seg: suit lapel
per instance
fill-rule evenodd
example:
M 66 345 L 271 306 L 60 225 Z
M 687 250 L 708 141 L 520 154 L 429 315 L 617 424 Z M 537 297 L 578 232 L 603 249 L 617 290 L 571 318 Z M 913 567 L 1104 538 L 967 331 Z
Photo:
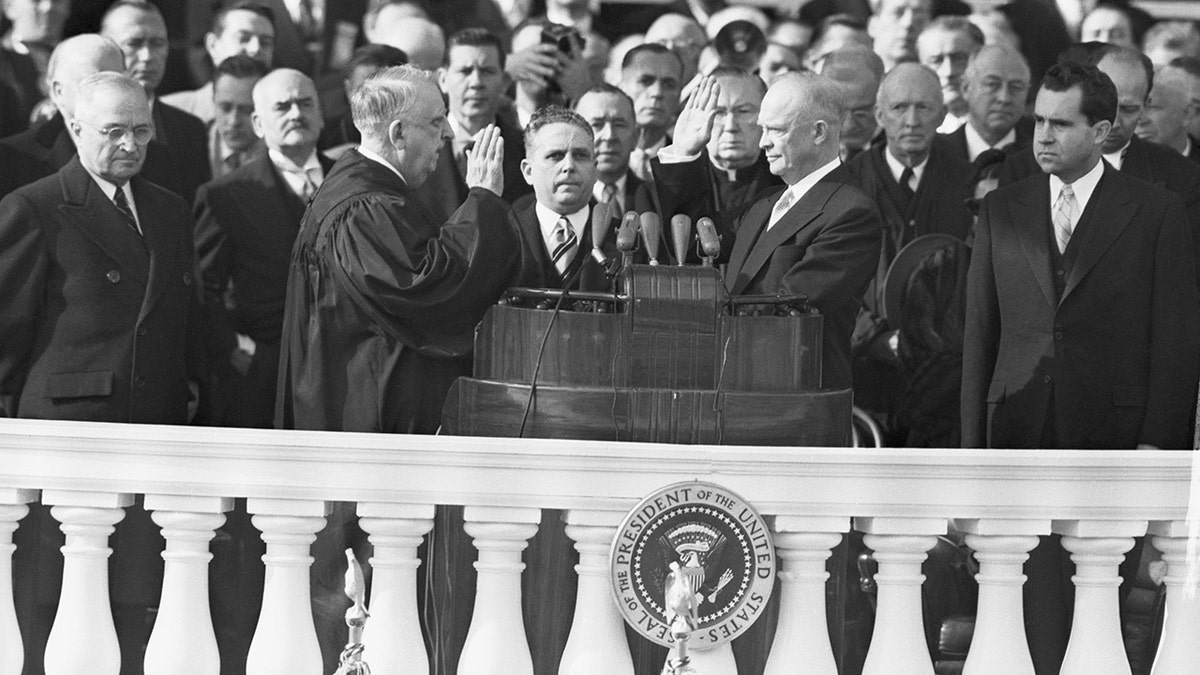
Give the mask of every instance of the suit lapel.
M 239 207 L 246 216 L 245 222 L 255 229 L 265 241 L 270 252 L 285 259 L 290 259 L 291 248 L 303 214 L 302 210 L 293 223 L 292 218 L 296 210 L 295 206 L 288 203 L 288 199 L 298 202 L 300 198 L 293 195 L 290 188 L 278 173 L 269 158 L 264 158 L 252 166 L 252 177 L 256 184 L 252 195 L 240 190 L 236 194 Z
M 523 263 L 523 267 L 527 270 L 534 270 L 538 274 L 540 283 L 532 285 L 536 287 L 545 287 L 552 278 L 557 276 L 557 270 L 551 262 L 541 232 L 535 210 L 536 199 L 530 199 L 527 207 L 515 212 L 519 233 L 525 243 L 522 249 L 530 255 L 530 259 Z
M 150 263 L 144 243 L 138 235 L 131 230 L 118 209 L 106 196 L 76 158 L 71 161 L 59 174 L 65 202 L 59 206 L 60 212 L 100 249 L 121 266 L 123 270 L 143 284 L 149 283 Z
M 1114 170 L 1106 165 L 1104 173 L 1080 219 L 1081 226 L 1070 242 L 1078 244 L 1076 259 L 1069 269 L 1062 298 L 1066 299 L 1130 223 L 1137 210 L 1137 204 L 1130 201 L 1129 194 L 1120 183 L 1110 179 L 1110 175 Z
M 1051 277 L 1051 264 L 1049 248 L 1049 178 L 1043 174 L 1033 180 L 1034 189 L 1017 193 L 1017 197 L 1012 203 L 1011 221 L 1019 239 L 1020 245 L 1034 276 L 1049 306 L 1054 308 L 1058 302 Z
M 749 257 L 766 225 L 775 204 L 782 195 L 783 189 L 753 203 L 740 220 L 727 267 L 726 284 L 732 294 L 736 294 L 742 292 L 750 278 L 743 272 L 748 271 Z
M 174 280 L 169 277 L 170 272 L 181 268 L 176 259 L 178 251 L 178 235 L 173 231 L 179 224 L 160 219 L 144 179 L 135 176 L 131 183 L 135 202 L 139 207 L 139 215 L 145 247 L 149 255 L 149 281 L 139 320 L 145 317 L 154 307 L 167 288 L 171 286 Z
M 818 217 L 829 198 L 839 188 L 841 184 L 818 182 L 798 201 L 791 207 L 773 227 L 765 229 L 770 210 L 760 224 L 762 228 L 748 254 L 732 290 L 734 294 L 742 293 L 750 280 L 754 278 L 770 258 L 775 249 L 789 240 Z M 778 200 L 775 199 L 771 201 L 771 209 Z

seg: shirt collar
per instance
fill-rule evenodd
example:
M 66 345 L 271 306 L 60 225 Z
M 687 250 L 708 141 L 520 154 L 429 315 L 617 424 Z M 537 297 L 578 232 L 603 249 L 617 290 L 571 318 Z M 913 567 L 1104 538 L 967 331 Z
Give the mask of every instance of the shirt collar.
M 1112 153 L 1105 153 L 1102 157 L 1118 170 L 1122 168 L 1125 155 L 1132 141 L 1132 137 L 1121 149 Z
M 976 130 L 969 121 L 964 127 L 969 161 L 974 161 L 979 155 L 988 150 L 1002 148 L 1008 145 L 1016 142 L 1016 134 L 1015 127 L 1011 129 L 999 142 L 993 145 L 988 143 Z
M 544 241 L 550 241 L 557 223 L 562 216 L 537 201 L 535 211 Z M 589 204 L 571 214 L 565 214 L 577 237 L 581 239 L 589 213 Z
M 902 174 L 906 167 L 884 147 L 883 153 L 893 177 L 898 184 Z M 925 169 L 929 160 L 929 154 L 925 159 L 920 163 L 912 167 L 913 174 L 916 180 L 916 184 L 919 186 Z
M 322 168 L 317 157 L 317 153 L 315 148 L 303 165 L 297 165 L 290 159 L 276 149 L 272 148 L 268 150 L 268 154 L 274 165 L 282 171 L 297 173 L 306 173 L 313 169 L 320 171 Z
M 967 123 L 968 118 L 968 114 L 961 115 L 956 115 L 948 111 L 947 112 L 943 122 L 936 131 L 939 133 L 948 134 L 954 132 L 960 127 Z
M 398 177 L 407 186 L 407 182 L 397 168 L 380 155 L 372 150 L 360 144 L 357 149 L 360 154 L 366 158 L 382 165 L 387 168 Z
M 622 205 L 625 201 L 623 198 L 626 193 L 626 187 L 628 175 L 628 170 L 622 176 L 612 183 L 616 189 L 616 195 L 621 199 Z M 593 188 L 593 196 L 599 201 L 606 185 L 598 176 Z
M 817 183 L 823 178 L 838 167 L 841 163 L 840 157 L 835 157 L 832 161 L 818 168 L 807 175 L 795 184 L 789 186 L 784 192 L 791 194 L 791 204 L 795 204 Z
M 86 167 L 85 169 L 99 187 L 107 199 L 112 203 L 116 194 L 117 186 L 111 182 L 101 177 Z M 121 188 L 135 216 L 135 221 L 140 221 L 134 200 L 130 182 L 128 180 Z
M 1079 209 L 1078 213 L 1082 215 L 1103 174 L 1105 161 L 1101 160 L 1086 174 L 1071 184 Z M 1050 198 L 1050 208 L 1053 209 L 1053 205 L 1057 200 L 1064 183 L 1057 175 L 1049 174 Z
M 470 134 L 459 122 L 453 114 L 448 114 L 447 117 L 454 136 L 453 142 L 456 147 L 464 145 L 469 142 L 474 140 L 478 134 Z

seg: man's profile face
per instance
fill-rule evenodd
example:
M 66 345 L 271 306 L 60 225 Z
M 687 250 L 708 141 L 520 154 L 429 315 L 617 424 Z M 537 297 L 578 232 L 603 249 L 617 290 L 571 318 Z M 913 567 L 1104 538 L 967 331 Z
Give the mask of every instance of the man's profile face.
M 932 29 L 922 33 L 917 42 L 919 61 L 937 74 L 941 84 L 944 104 L 951 105 L 962 100 L 962 78 L 975 45 L 966 32 L 957 30 L 951 31 Z
M 791 96 L 777 85 L 768 91 L 762 102 L 758 120 L 762 133 L 759 144 L 768 162 L 772 174 L 779 176 L 789 185 L 795 184 L 806 175 L 815 151 L 811 127 L 807 122 L 795 96 Z
M 323 120 L 315 87 L 310 79 L 300 74 L 278 74 L 261 79 L 254 94 L 254 129 L 270 149 L 291 148 L 303 150 L 314 148 L 323 125 Z
M 397 150 L 399 158 L 397 168 L 410 188 L 419 187 L 437 167 L 439 153 L 445 142 L 453 138 L 446 116 L 446 109 L 435 85 L 420 86 L 417 102 L 404 118 L 400 120 L 403 146 Z
M 448 54 L 448 63 L 440 74 L 441 89 L 448 95 L 450 113 L 461 121 L 475 118 L 489 121 L 495 116 L 505 84 L 498 51 L 494 46 L 481 46 L 459 45 L 451 48 Z
M 886 61 L 895 63 L 917 59 L 916 39 L 931 19 L 930 3 L 926 0 L 881 0 L 877 13 L 871 16 L 868 27 L 875 44 L 875 51 Z
M 754 163 L 760 154 L 759 144 L 762 136 L 762 129 L 758 123 L 762 99 L 762 87 L 747 77 L 721 77 L 720 81 L 720 92 L 716 105 L 716 116 L 711 137 L 707 145 L 707 151 L 720 167 L 728 169 L 744 168 Z
M 522 173 L 527 183 L 533 187 L 538 202 L 561 215 L 573 213 L 586 206 L 592 195 L 593 186 L 596 179 L 596 166 L 593 141 L 583 129 L 571 123 L 550 123 L 538 129 L 529 145 L 527 156 L 521 163 Z
M 1115 152 L 1125 147 L 1133 136 L 1143 111 L 1148 92 L 1148 83 L 1146 71 L 1140 64 L 1115 59 L 1110 55 L 1102 58 L 1097 67 L 1111 78 L 1117 90 L 1118 100 L 1117 116 L 1104 147 L 1105 154 Z
M 275 33 L 273 24 L 263 16 L 248 10 L 232 10 L 225 15 L 222 32 L 216 35 L 210 33 L 206 38 L 206 46 L 214 64 L 218 64 L 228 57 L 239 54 L 243 54 L 260 61 L 271 68 L 272 63 Z
M 582 96 L 576 106 L 576 112 L 586 120 L 593 130 L 596 166 L 598 174 L 612 181 L 619 179 L 628 170 L 630 154 L 637 142 L 637 127 L 632 107 L 626 97 L 613 93 L 591 92 Z
M 161 82 L 165 72 L 168 54 L 167 28 L 160 14 L 126 6 L 122 6 L 113 11 L 104 22 L 101 33 L 118 44 L 125 56 L 126 74 L 142 83 L 148 93 L 153 93 Z
M 1170 145 L 1174 149 L 1178 149 L 1177 143 L 1182 143 L 1186 134 L 1186 126 L 1194 114 L 1185 81 L 1168 70 L 1158 74 L 1136 131 L 1137 135 L 1144 140 Z
M 254 132 L 252 117 L 254 111 L 253 90 L 258 78 L 239 78 L 223 74 L 218 77 L 214 84 L 215 125 L 223 143 L 229 148 L 236 151 L 243 151 L 254 145 L 258 139 Z
M 1094 166 L 1092 160 L 1097 146 L 1101 144 L 1110 124 L 1104 120 L 1090 125 L 1082 110 L 1082 89 L 1078 86 L 1072 86 L 1066 91 L 1058 92 L 1043 88 L 1038 93 L 1035 105 L 1035 127 L 1033 148 L 1036 160 L 1043 172 L 1056 175 L 1068 183 L 1074 182 Z
M 81 164 L 101 178 L 116 185 L 123 185 L 139 172 L 143 164 L 152 126 L 148 101 L 143 93 L 132 94 L 123 88 L 105 86 L 93 88 L 87 105 L 78 107 L 72 130 Z M 139 134 L 144 135 L 146 143 L 138 143 L 134 137 Z
M 977 129 L 983 129 L 1002 138 L 1017 124 L 1024 112 L 1029 86 L 1029 71 L 1016 55 L 989 51 L 977 57 L 975 64 L 964 83 L 964 95 L 968 104 L 970 119 Z
M 638 126 L 656 129 L 665 129 L 672 124 L 679 105 L 681 85 L 681 67 L 677 57 L 672 54 L 659 54 L 642 52 L 623 70 L 621 87 L 634 102 Z

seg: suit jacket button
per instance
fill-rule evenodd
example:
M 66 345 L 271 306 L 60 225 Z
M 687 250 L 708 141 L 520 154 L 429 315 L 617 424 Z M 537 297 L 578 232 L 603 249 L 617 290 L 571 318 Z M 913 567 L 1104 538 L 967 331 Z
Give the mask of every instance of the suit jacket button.
M 1050 384 L 1052 381 L 1052 376 L 1046 374 L 1043 378 L 1043 382 L 1046 384 Z
M 145 384 L 145 380 L 139 376 L 134 377 L 134 383 L 135 387 L 142 388 Z
M 117 270 L 112 270 L 106 273 L 106 279 L 114 284 L 118 283 L 121 279 L 121 273 Z
M 183 284 L 186 286 L 190 286 L 192 283 L 192 272 L 185 272 L 183 275 Z
M 138 329 L 137 334 L 140 336 L 144 336 L 146 335 L 148 331 L 146 327 L 141 325 Z
M 1063 332 L 1061 331 L 1056 331 L 1054 334 L 1054 338 L 1057 340 L 1062 340 L 1063 338 Z

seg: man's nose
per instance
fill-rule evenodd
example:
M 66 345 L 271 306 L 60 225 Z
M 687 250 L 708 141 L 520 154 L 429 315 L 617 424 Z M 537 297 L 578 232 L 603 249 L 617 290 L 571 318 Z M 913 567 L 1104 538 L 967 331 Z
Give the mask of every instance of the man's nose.
M 448 141 L 453 139 L 453 132 L 451 128 L 449 123 L 448 118 L 443 118 L 441 126 L 441 137 L 444 141 Z

